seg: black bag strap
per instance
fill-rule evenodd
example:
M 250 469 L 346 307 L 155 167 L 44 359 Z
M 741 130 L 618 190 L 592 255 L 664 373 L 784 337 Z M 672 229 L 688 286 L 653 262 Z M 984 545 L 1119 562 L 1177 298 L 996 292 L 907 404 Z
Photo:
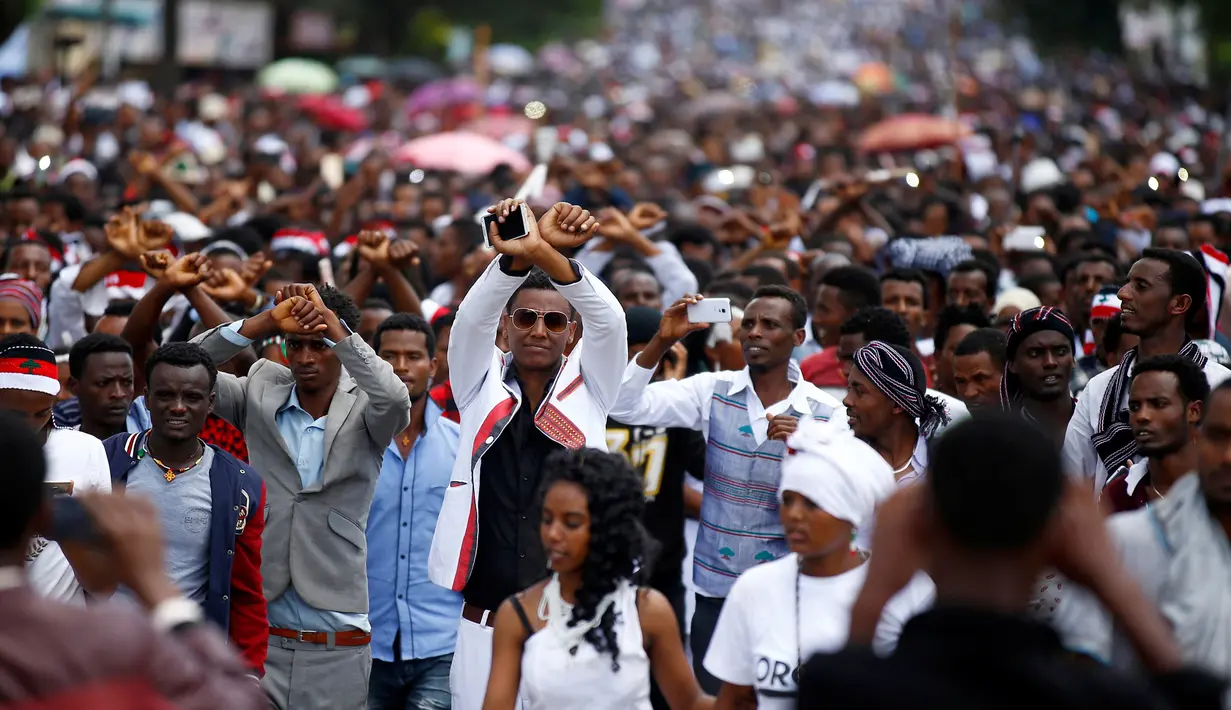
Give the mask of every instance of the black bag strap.
M 517 594 L 510 598 L 512 605 L 525 629 L 528 636 L 532 636 L 535 632 Z

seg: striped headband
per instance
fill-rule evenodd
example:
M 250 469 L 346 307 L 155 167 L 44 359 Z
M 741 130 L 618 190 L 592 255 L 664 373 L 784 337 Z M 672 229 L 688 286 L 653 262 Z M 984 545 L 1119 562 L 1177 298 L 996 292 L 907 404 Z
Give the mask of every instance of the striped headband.
M 1012 372 L 1010 366 L 1022 344 L 1031 336 L 1039 332 L 1051 330 L 1060 334 L 1071 347 L 1075 336 L 1072 324 L 1060 310 L 1052 307 L 1040 307 L 1021 312 L 1011 320 L 1007 331 L 1006 356 L 1002 377 L 1000 391 L 1001 405 L 1004 410 L 1009 411 L 1016 408 L 1016 404 L 1023 396 L 1018 376 Z
M 857 351 L 854 357 L 856 365 L 873 383 L 879 389 L 896 404 L 917 419 L 923 414 L 922 400 L 924 395 L 924 388 L 917 385 L 914 370 L 906 359 L 891 346 L 881 341 L 872 341 Z
M 31 281 L 12 277 L 2 277 L 0 281 L 0 299 L 8 299 L 16 301 L 24 308 L 29 316 L 33 331 L 37 332 L 41 325 L 42 302 L 43 296 L 41 289 Z
M 926 394 L 926 383 L 922 364 L 917 355 L 906 349 L 879 341 L 873 341 L 855 352 L 855 365 L 882 393 L 916 420 L 920 434 L 928 439 L 950 420 L 945 405 L 938 399 Z

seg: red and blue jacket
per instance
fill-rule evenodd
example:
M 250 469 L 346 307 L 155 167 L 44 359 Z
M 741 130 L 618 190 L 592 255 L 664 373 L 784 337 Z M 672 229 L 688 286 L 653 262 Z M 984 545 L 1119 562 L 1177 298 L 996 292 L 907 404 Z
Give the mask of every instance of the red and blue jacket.
M 265 484 L 251 466 L 212 444 L 214 451 L 210 473 L 212 510 L 210 530 L 208 589 L 203 608 L 205 616 L 224 630 L 242 655 L 247 666 L 258 675 L 263 675 L 268 641 L 267 603 L 262 590 L 261 549 L 264 524 Z M 104 441 L 113 484 L 123 485 L 144 454 L 148 431 L 134 434 L 118 434 Z

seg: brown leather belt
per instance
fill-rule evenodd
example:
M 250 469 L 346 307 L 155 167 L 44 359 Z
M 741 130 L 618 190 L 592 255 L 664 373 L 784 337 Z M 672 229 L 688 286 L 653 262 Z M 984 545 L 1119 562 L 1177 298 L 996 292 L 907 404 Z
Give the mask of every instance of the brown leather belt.
M 344 647 L 362 646 L 370 644 L 372 633 L 358 630 L 335 632 L 303 631 L 270 627 L 269 632 L 271 636 L 294 639 L 301 642 L 326 645 L 330 643 L 330 637 L 333 636 L 333 645 Z
M 495 628 L 495 621 L 496 613 L 488 611 L 478 606 L 465 601 L 462 610 L 462 618 L 470 622 L 491 628 Z

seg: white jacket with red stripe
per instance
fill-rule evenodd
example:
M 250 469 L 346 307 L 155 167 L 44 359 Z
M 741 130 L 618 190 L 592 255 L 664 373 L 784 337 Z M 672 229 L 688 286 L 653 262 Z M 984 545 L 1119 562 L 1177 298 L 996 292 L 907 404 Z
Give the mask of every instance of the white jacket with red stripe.
M 493 261 L 475 283 L 459 306 L 451 332 L 448 356 L 452 391 L 460 413 L 461 443 L 438 519 L 428 562 L 430 580 L 458 592 L 465 587 L 477 550 L 481 459 L 503 431 L 522 401 L 518 382 L 507 375 L 511 357 L 494 346 L 497 328 L 508 301 L 527 275 L 506 272 L 502 258 Z M 627 329 L 623 310 L 614 296 L 598 278 L 574 261 L 581 278 L 576 283 L 554 286 L 577 310 L 584 328 L 584 337 L 565 359 L 549 394 L 542 402 L 534 422 L 545 435 L 568 448 L 590 447 L 606 450 L 606 425 L 608 413 L 616 401 L 627 359 Z

